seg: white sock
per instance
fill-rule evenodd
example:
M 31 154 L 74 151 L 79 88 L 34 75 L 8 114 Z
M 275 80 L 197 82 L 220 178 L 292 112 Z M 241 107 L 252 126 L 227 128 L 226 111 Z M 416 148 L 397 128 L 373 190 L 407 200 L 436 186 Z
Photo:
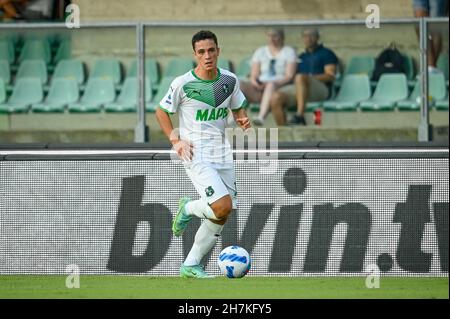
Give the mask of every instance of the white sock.
M 184 265 L 188 266 L 199 265 L 202 258 L 212 249 L 221 233 L 224 226 L 216 224 L 206 219 L 202 223 L 196 233 L 194 243 L 184 263 Z
M 205 200 L 201 199 L 197 200 L 196 200 L 188 202 L 185 206 L 185 210 L 188 215 L 194 215 L 200 218 L 205 219 L 219 220 L 215 215 L 213 211 L 209 205 Z

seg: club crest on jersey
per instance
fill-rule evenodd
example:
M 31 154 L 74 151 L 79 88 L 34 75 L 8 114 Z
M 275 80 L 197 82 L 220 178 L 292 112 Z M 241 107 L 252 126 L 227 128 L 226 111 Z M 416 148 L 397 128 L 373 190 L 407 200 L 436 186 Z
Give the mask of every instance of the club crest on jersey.
M 213 195 L 214 193 L 214 188 L 213 190 L 212 186 L 208 186 L 205 190 L 206 195 L 209 197 Z
M 222 87 L 223 92 L 226 94 L 228 94 L 230 90 L 229 87 L 229 85 L 227 84 L 223 84 Z

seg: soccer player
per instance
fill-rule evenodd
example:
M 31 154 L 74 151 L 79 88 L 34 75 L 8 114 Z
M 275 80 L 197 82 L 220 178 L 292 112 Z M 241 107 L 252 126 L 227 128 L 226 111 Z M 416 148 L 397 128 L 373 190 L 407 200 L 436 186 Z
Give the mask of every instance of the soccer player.
M 205 278 L 209 277 L 200 263 L 201 259 L 213 248 L 231 211 L 236 208 L 236 198 L 237 194 L 231 147 L 224 134 L 230 108 L 235 121 L 244 131 L 251 126 L 245 108 L 248 104 L 239 87 L 239 82 L 234 74 L 226 70 L 217 68 L 217 62 L 220 51 L 216 35 L 209 31 L 199 31 L 192 38 L 193 53 L 198 67 L 174 79 L 165 97 L 161 100 L 156 112 L 156 116 L 163 132 L 169 139 L 183 163 L 187 174 L 201 198 L 196 201 L 184 196 L 179 201 L 179 208 L 171 226 L 175 236 L 181 236 L 194 215 L 204 220 L 196 233 L 193 246 L 180 269 L 180 277 L 193 278 Z M 174 133 L 172 122 L 169 115 L 179 112 L 180 126 L 179 135 Z

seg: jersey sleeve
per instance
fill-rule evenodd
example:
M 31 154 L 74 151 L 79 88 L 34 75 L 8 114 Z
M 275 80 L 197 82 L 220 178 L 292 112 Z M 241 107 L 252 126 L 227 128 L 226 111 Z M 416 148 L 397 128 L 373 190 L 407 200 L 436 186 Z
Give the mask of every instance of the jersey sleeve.
M 230 102 L 230 107 L 232 111 L 237 111 L 242 108 L 246 108 L 248 106 L 248 102 L 240 89 L 239 81 L 236 77 L 236 83 Z
M 167 113 L 172 114 L 176 113 L 178 109 L 179 105 L 181 101 L 181 91 L 182 93 L 180 82 L 178 78 L 173 81 L 172 82 L 167 92 L 164 96 L 159 103 L 159 108 L 160 108 Z

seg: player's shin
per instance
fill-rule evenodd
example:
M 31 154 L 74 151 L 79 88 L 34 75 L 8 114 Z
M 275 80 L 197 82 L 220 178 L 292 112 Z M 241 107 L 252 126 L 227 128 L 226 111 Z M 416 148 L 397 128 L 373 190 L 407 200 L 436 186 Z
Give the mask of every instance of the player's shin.
M 199 265 L 201 260 L 214 246 L 224 227 L 225 226 L 216 224 L 208 220 L 204 220 L 199 228 L 196 233 L 193 246 L 190 251 L 184 263 L 184 265 L 188 266 Z

